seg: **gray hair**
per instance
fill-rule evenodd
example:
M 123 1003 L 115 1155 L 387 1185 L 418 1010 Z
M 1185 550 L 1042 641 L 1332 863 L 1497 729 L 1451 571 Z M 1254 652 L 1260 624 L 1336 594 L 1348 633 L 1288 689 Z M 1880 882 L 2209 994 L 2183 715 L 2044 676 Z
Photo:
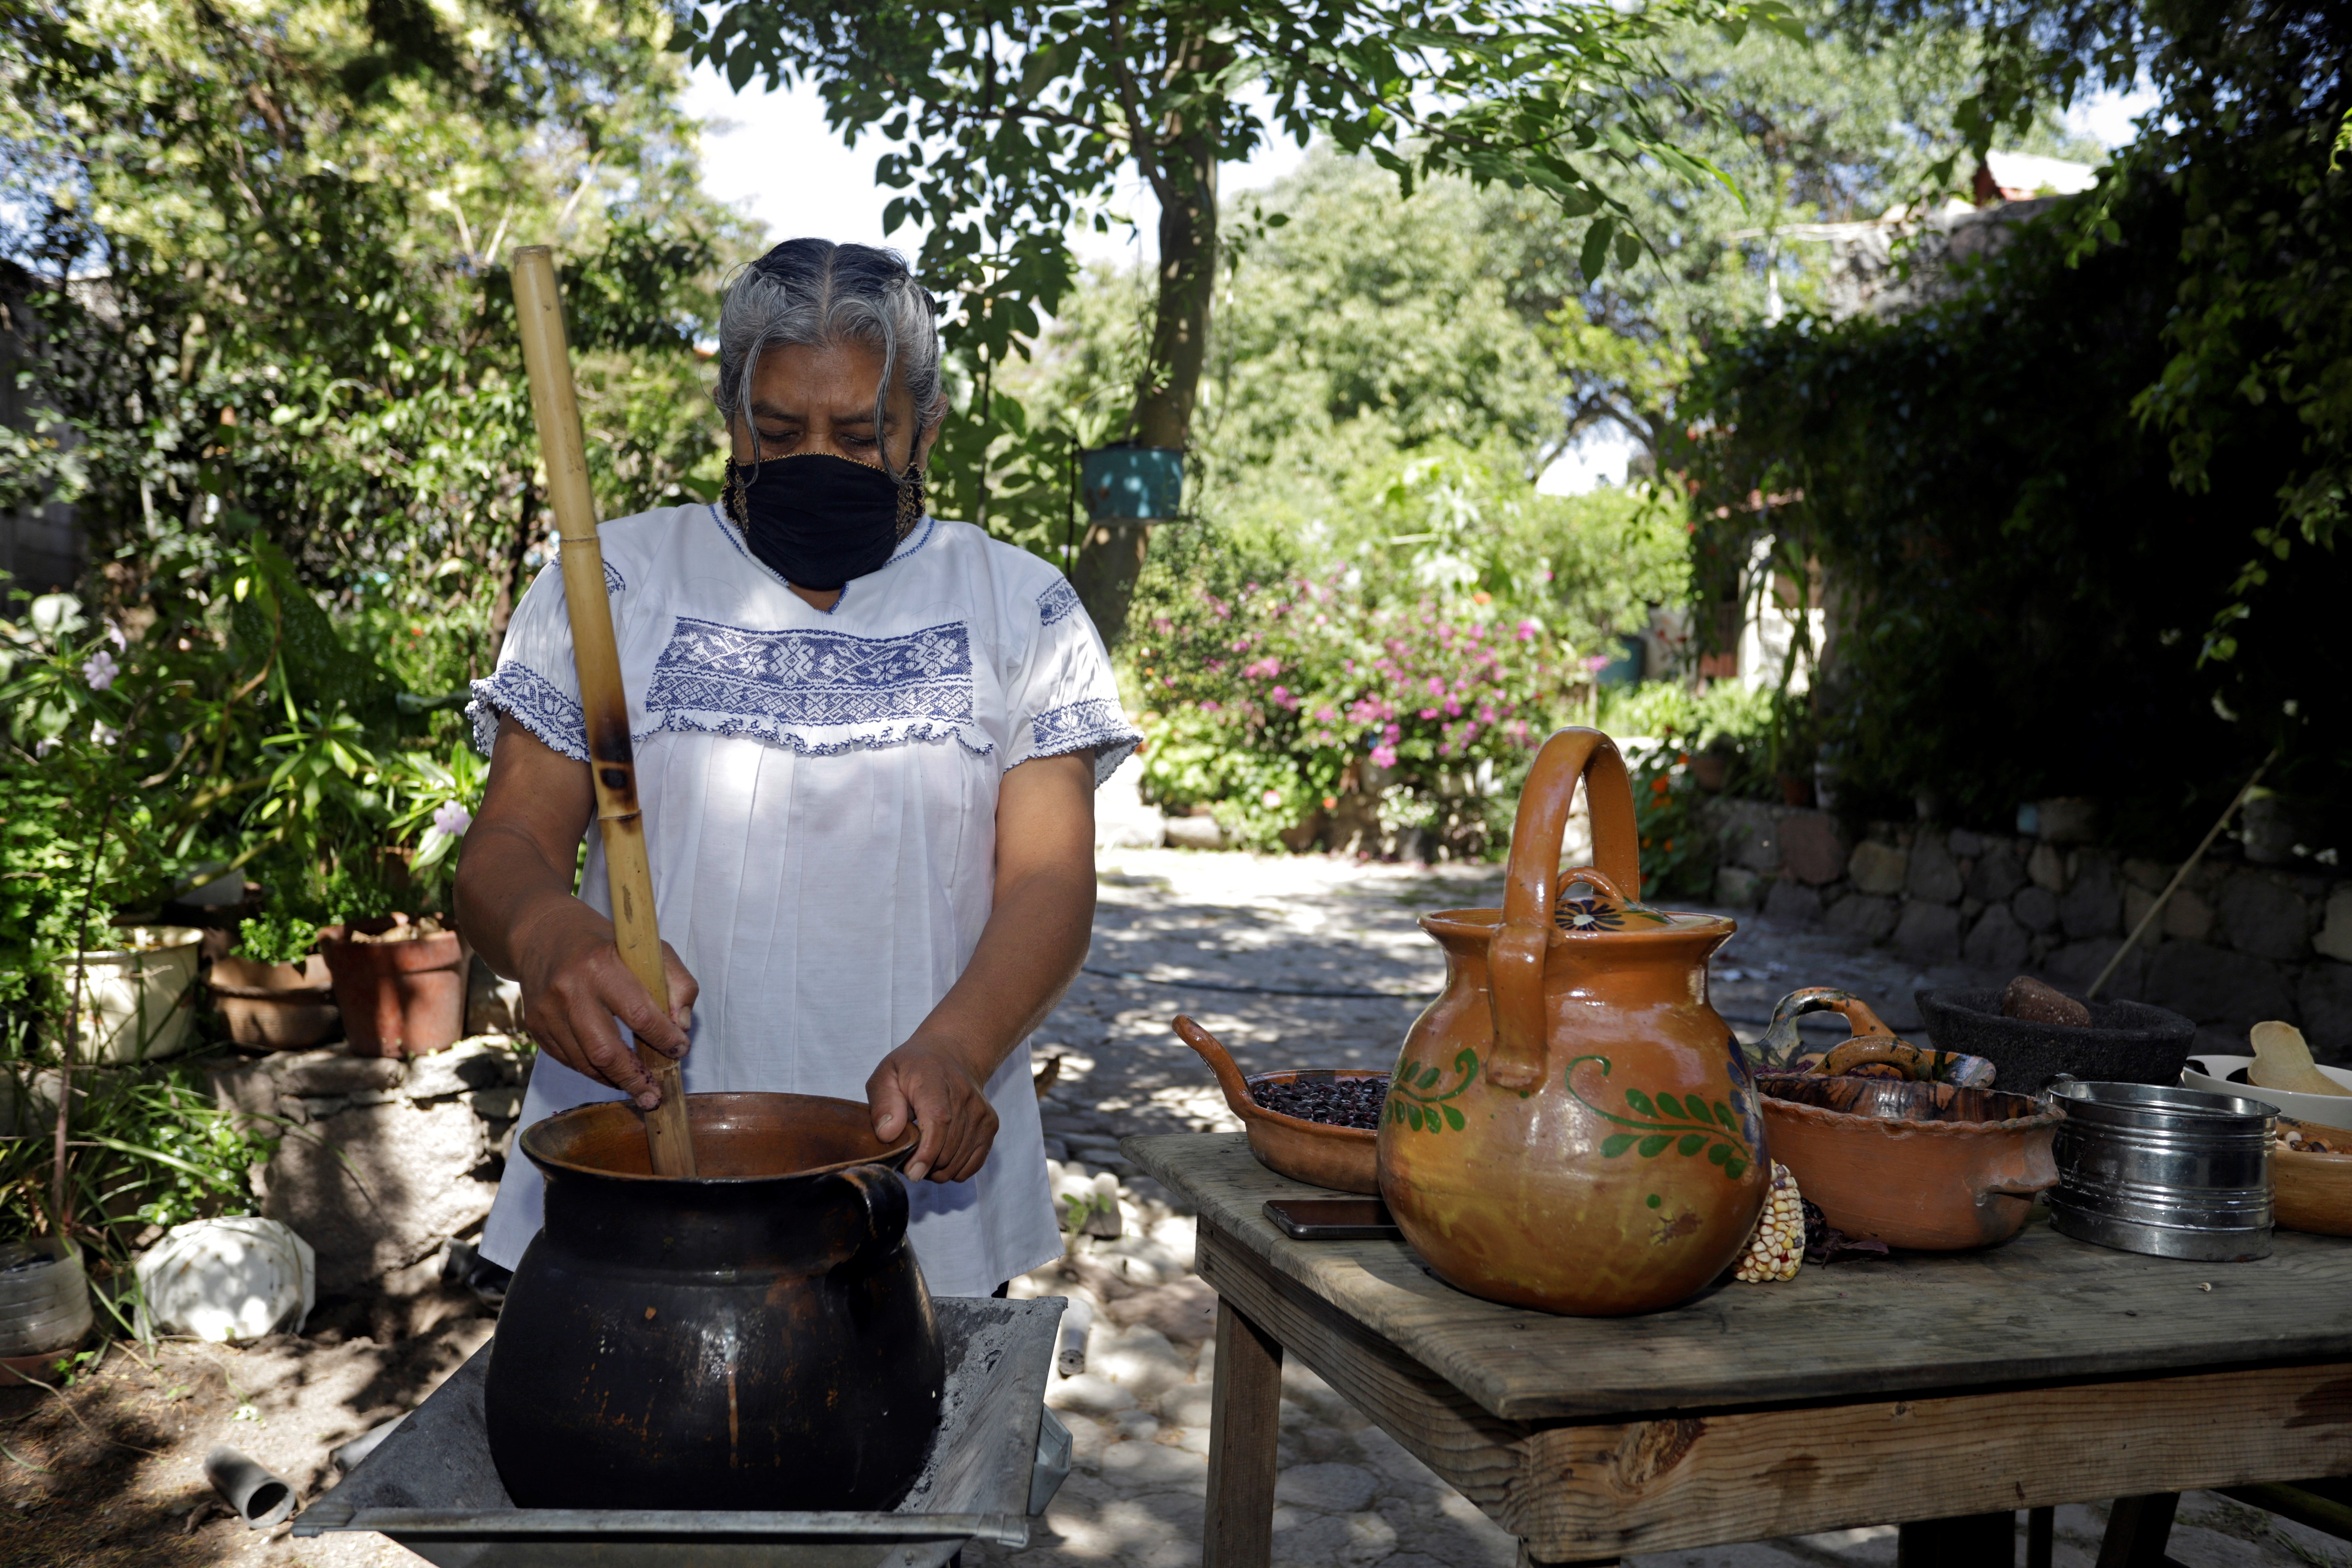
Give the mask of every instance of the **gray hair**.
M 756 363 L 767 348 L 788 345 L 827 346 L 846 341 L 864 342 L 882 351 L 884 370 L 876 394 L 876 427 L 886 471 L 890 465 L 884 416 L 894 372 L 911 393 L 918 439 L 940 399 L 941 353 L 933 301 L 915 280 L 903 258 L 894 250 L 803 237 L 782 242 L 739 272 L 726 289 L 719 325 L 719 377 L 712 396 L 730 426 L 749 401 Z

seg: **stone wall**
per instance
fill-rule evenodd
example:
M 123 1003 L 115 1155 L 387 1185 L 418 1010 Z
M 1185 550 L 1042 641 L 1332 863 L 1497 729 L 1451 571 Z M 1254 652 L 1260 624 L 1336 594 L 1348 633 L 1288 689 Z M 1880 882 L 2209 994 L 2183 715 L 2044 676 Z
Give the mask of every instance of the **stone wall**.
M 1702 809 L 1721 847 L 1714 887 L 1717 902 L 1792 922 L 1821 924 L 1863 945 L 1886 944 L 1924 964 L 1964 963 L 1985 971 L 2039 973 L 2078 994 L 2093 981 L 2179 868 L 2099 849 L 1914 824 L 1871 824 L 1856 836 L 1831 814 L 1717 797 Z M 2352 880 L 2249 865 L 2231 852 L 2208 854 L 2101 994 L 2161 1005 L 2198 1021 L 2201 1047 L 2244 1054 L 2246 1027 L 2266 1018 L 2298 1024 L 2321 1061 L 2352 1064 Z
M 351 1056 L 341 1047 L 276 1054 L 212 1076 L 221 1102 L 250 1116 L 272 1119 L 280 1145 L 263 1175 L 263 1214 L 287 1224 L 316 1249 L 319 1293 L 323 1297 L 413 1293 L 437 1279 L 437 1258 L 449 1239 L 477 1233 L 488 1215 L 520 1104 L 530 1059 L 503 1037 L 464 1039 L 447 1050 L 406 1061 Z

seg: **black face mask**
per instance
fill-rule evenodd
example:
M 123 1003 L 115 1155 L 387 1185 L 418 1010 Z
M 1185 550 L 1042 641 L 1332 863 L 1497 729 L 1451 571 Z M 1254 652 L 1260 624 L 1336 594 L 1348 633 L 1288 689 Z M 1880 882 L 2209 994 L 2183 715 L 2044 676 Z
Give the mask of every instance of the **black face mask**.
M 885 565 L 921 512 L 921 479 L 911 468 L 905 480 L 894 480 L 883 470 L 840 457 L 819 453 L 772 459 L 749 466 L 728 462 L 727 506 L 754 554 L 793 585 L 821 592 L 833 591 Z

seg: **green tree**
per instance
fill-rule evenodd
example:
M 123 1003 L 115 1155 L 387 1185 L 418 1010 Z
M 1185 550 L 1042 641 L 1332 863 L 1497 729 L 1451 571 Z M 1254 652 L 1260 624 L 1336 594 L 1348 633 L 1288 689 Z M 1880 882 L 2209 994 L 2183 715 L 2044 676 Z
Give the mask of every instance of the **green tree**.
M 155 791 L 157 863 L 107 885 L 107 900 L 155 898 L 191 866 L 236 861 L 295 899 L 331 871 L 404 874 L 402 844 L 434 767 L 462 795 L 450 763 L 404 760 L 463 744 L 453 689 L 494 661 L 506 620 L 549 536 L 502 255 L 520 240 L 552 240 L 562 253 L 595 477 L 608 515 L 714 490 L 721 458 L 693 345 L 711 319 L 718 270 L 750 247 L 739 221 L 701 195 L 666 15 L 651 5 L 427 6 L 317 0 L 295 5 L 100 3 L 0 11 L 0 257 L 29 418 L 1 434 L 0 504 L 71 503 L 93 557 L 80 599 L 117 640 L 109 653 L 160 693 L 130 747 Z M 55 773 L 55 746 L 91 744 L 34 705 L 11 723 L 0 772 Z M 47 825 L 89 864 L 122 824 L 89 799 Z
M 1531 223 L 1521 270 L 1526 296 L 1549 311 L 1559 333 L 1558 354 L 1571 382 L 1566 425 L 1574 433 L 1613 423 L 1658 462 L 1674 422 L 1676 394 L 1712 342 L 1781 313 L 1822 309 L 1837 258 L 1813 226 L 1868 222 L 1906 205 L 1931 205 L 1945 194 L 1938 166 L 1965 143 L 1960 114 L 1981 80 L 1981 47 L 1968 30 L 1946 19 L 1923 19 L 1861 43 L 1836 29 L 1827 14 L 1812 16 L 1805 41 L 1769 33 L 1731 48 L 1707 29 L 1682 28 L 1660 47 L 1677 84 L 1696 85 L 1720 113 L 1683 118 L 1676 131 L 1726 173 L 1742 195 L 1654 177 L 1628 189 L 1626 199 L 1654 247 L 1633 266 L 1588 280 L 1575 275 L 1561 243 Z M 2010 132 L 2011 148 L 2103 162 L 2097 146 L 2067 136 L 2045 105 Z
M 921 265 L 927 279 L 962 298 L 950 337 L 976 379 L 970 427 L 949 432 L 949 475 L 1021 417 L 995 402 L 994 369 L 1057 308 L 1075 274 L 1066 231 L 1076 222 L 1106 227 L 1118 174 L 1132 163 L 1160 205 L 1158 260 L 1142 364 L 1125 435 L 1148 447 L 1188 447 L 1207 356 L 1220 245 L 1217 170 L 1281 133 L 1366 153 L 1406 184 L 1444 171 L 1541 192 L 1565 218 L 1586 220 L 1580 258 L 1588 274 L 1639 247 L 1616 184 L 1646 161 L 1698 180 L 1709 174 L 1663 130 L 1655 103 L 1625 89 L 1670 79 L 1652 50 L 1671 20 L 1699 17 L 1739 33 L 1750 20 L 1793 26 L 1778 0 L 1685 0 L 1623 10 L 1538 0 L 1343 0 L 1307 9 L 1269 0 L 1052 5 L 998 0 L 953 11 L 873 0 L 848 9 L 811 0 L 741 0 L 711 7 L 688 44 L 694 57 L 719 64 L 738 89 L 763 73 L 772 87 L 806 77 L 824 93 L 830 122 L 849 137 L 876 131 L 893 146 L 877 164 L 879 182 L 907 192 L 886 209 L 886 227 L 911 216 L 929 226 Z M 1123 526 L 1091 531 L 1074 574 L 1096 622 L 1115 637 L 1148 545 L 1148 529 Z
M 2216 491 L 2215 455 L 2289 409 L 2301 430 L 2301 453 L 2268 478 L 2274 507 L 2246 526 L 2238 563 L 2222 584 L 2200 647 L 2202 662 L 2225 663 L 2240 655 L 2245 623 L 2280 593 L 2284 570 L 2332 572 L 2352 479 L 2352 15 L 2323 0 L 1845 0 L 1843 22 L 1862 38 L 1923 18 L 1976 28 L 1986 60 L 1984 83 L 1958 114 L 1971 149 L 2095 86 L 2119 91 L 2147 82 L 2160 102 L 2095 198 L 2077 207 L 2078 258 L 2100 244 L 2137 243 L 2124 219 L 2136 179 L 2168 182 L 2187 204 L 2176 297 L 2161 331 L 2170 358 L 2135 402 L 2136 414 L 2167 434 L 2173 482 L 2192 495 Z
M 103 567 L 100 602 L 134 618 L 171 615 L 174 596 L 203 598 L 236 538 L 258 531 L 341 611 L 434 627 L 403 652 L 418 680 L 444 681 L 488 661 L 545 525 L 501 256 L 514 242 L 551 239 L 562 249 L 600 485 L 608 508 L 635 509 L 709 483 L 717 447 L 696 384 L 692 349 L 719 264 L 745 247 L 739 222 L 701 196 L 665 15 L 653 5 L 432 6 L 314 0 L 306 5 L 16 5 L 0 18 L 0 246 L 37 332 L 28 367 L 38 427 L 10 433 L 7 501 L 71 501 Z

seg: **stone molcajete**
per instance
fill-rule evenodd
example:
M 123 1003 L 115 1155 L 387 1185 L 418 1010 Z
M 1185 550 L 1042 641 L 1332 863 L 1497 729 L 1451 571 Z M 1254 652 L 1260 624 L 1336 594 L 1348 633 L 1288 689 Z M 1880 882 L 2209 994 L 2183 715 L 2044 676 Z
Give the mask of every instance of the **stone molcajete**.
M 601 1102 L 562 1112 L 524 1131 L 520 1146 L 546 1176 L 545 1226 L 520 1260 L 502 1310 L 484 1391 L 488 1435 L 499 1475 L 517 1504 L 528 1508 L 888 1510 L 919 1473 L 939 1421 L 945 1364 L 930 1299 L 906 1237 L 909 1199 L 898 1171 L 919 1142 L 913 1130 L 887 1148 L 872 1135 L 868 1108 L 854 1101 L 769 1092 L 688 1096 L 698 1176 L 655 1177 L 640 1114 L 626 1102 Z
M 1706 959 L 1737 928 L 1729 919 L 1656 910 L 1640 903 L 1637 834 L 1628 773 L 1612 741 L 1598 731 L 1571 728 L 1549 740 L 1529 775 L 1515 821 L 1504 909 L 1440 911 L 1419 921 L 1447 953 L 1447 988 L 1413 1025 L 1401 1053 L 1377 1142 L 1380 1190 L 1407 1238 L 1441 1279 L 1482 1298 L 1571 1315 L 1621 1315 L 1667 1309 L 1702 1291 L 1738 1260 L 1767 1197 L 1770 1167 L 1751 1076 L 1730 1029 L 1706 1002 Z M 1580 776 L 1590 797 L 1596 868 L 1558 871 L 1564 828 Z

